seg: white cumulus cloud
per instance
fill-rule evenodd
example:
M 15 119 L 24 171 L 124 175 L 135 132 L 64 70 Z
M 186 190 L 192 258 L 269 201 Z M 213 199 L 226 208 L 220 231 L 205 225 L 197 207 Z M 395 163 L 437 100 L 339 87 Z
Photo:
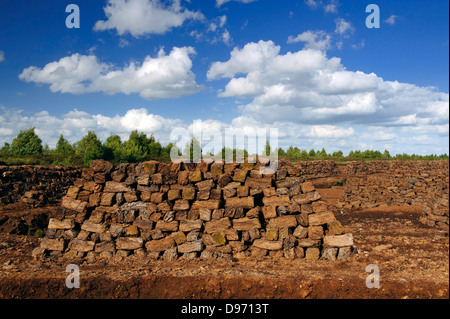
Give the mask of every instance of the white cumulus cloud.
M 130 109 L 123 115 L 107 116 L 100 114 L 92 114 L 75 109 L 68 112 L 60 116 L 55 116 L 46 111 L 42 111 L 34 114 L 26 115 L 23 111 L 17 110 L 9 110 L 3 107 L 0 110 L 0 142 L 6 142 L 11 143 L 12 139 L 22 130 L 32 127 L 36 127 L 36 132 L 43 141 L 43 143 L 47 143 L 54 148 L 61 133 L 72 143 L 78 141 L 90 130 L 94 131 L 101 140 L 105 141 L 107 137 L 113 134 L 118 134 L 123 140 L 127 139 L 132 130 L 137 130 L 143 132 L 149 135 L 152 134 L 161 142 L 165 144 L 169 143 L 170 139 L 170 131 L 175 127 L 179 126 L 186 127 L 182 120 L 176 119 L 165 118 L 159 115 L 150 113 L 145 109 Z
M 348 36 L 348 34 L 353 34 L 354 32 L 354 28 L 350 22 L 342 18 L 337 18 L 335 21 L 336 27 L 334 32 L 342 36 Z
M 233 1 L 239 2 L 242 3 L 249 3 L 257 1 L 258 0 L 216 0 L 216 6 L 219 7 L 226 3 Z
M 243 116 L 253 118 L 261 123 L 292 123 L 306 125 L 353 125 L 389 127 L 402 127 L 406 126 L 417 129 L 427 130 L 434 125 L 437 135 L 447 134 L 441 127 L 449 124 L 449 95 L 431 87 L 422 87 L 412 84 L 385 80 L 374 73 L 347 70 L 338 57 L 327 57 L 326 52 L 308 47 L 295 52 L 280 53 L 282 48 L 271 41 L 260 41 L 256 43 L 248 43 L 243 48 L 236 47 L 231 51 L 229 60 L 214 62 L 208 72 L 208 80 L 225 78 L 230 80 L 218 93 L 219 97 L 236 98 L 250 98 L 252 102 L 245 104 L 239 102 L 239 109 Z
M 103 20 L 97 21 L 94 27 L 94 31 L 101 31 L 115 29 L 120 36 L 128 33 L 135 37 L 151 34 L 163 34 L 175 27 L 180 27 L 185 21 L 190 19 L 195 20 L 201 20 L 205 17 L 199 12 L 193 12 L 182 7 L 179 0 L 175 0 L 171 1 L 171 5 L 166 5 L 159 0 L 109 0 L 104 10 L 107 20 Z
M 320 7 L 321 8 L 323 9 L 325 13 L 337 13 L 337 7 L 339 6 L 339 2 L 336 0 L 325 1 L 321 0 L 304 0 L 305 4 L 309 7 L 314 10 Z
M 329 49 L 331 45 L 331 36 L 325 32 L 320 30 L 318 31 L 306 31 L 298 35 L 297 37 L 289 36 L 288 43 L 305 42 L 305 47 L 308 48 L 315 49 L 323 51 Z
M 248 137 L 262 131 L 264 135 L 271 129 L 278 129 L 278 145 L 286 150 L 290 146 L 296 146 L 302 149 L 318 149 L 325 148 L 328 153 L 341 150 L 347 153 L 351 150 L 377 149 L 382 151 L 387 148 L 393 154 L 405 152 L 424 154 L 437 154 L 448 153 L 448 125 L 416 125 L 412 127 L 392 127 L 367 125 L 331 124 L 319 124 L 297 123 L 289 120 L 275 121 L 261 121 L 250 115 L 242 115 L 235 118 L 229 123 L 212 119 L 201 119 L 201 133 L 203 137 L 203 143 L 210 143 L 210 136 L 216 136 L 216 132 L 223 136 L 224 132 L 237 132 L 241 131 Z M 12 139 L 22 130 L 32 127 L 36 127 L 36 132 L 43 142 L 54 148 L 61 133 L 72 143 L 80 140 L 89 130 L 93 130 L 103 142 L 112 134 L 118 134 L 123 141 L 127 140 L 130 132 L 136 129 L 149 135 L 153 134 L 157 140 L 166 145 L 170 142 L 181 142 L 178 140 L 170 140 L 172 129 L 182 129 L 187 132 L 198 134 L 198 121 L 189 121 L 176 118 L 167 118 L 157 114 L 150 113 L 145 109 L 130 109 L 124 114 L 118 114 L 111 116 L 100 114 L 91 114 L 87 112 L 75 109 L 59 116 L 53 115 L 46 111 L 30 114 L 20 110 L 13 110 L 0 106 L 0 146 L 5 142 L 11 143 Z M 266 140 L 265 135 L 262 141 L 258 147 L 262 147 Z M 184 147 L 185 143 L 180 143 L 179 147 Z M 416 145 L 421 145 L 419 150 Z M 226 143 L 222 140 L 218 143 Z
M 269 61 L 273 60 L 278 54 L 280 50 L 280 47 L 274 45 L 272 41 L 265 42 L 261 40 L 260 42 L 247 44 L 242 50 L 236 47 L 231 53 L 230 59 L 226 62 L 215 62 L 208 71 L 207 75 L 208 79 L 225 78 L 232 77 L 236 74 L 241 73 L 249 73 L 260 69 Z
M 396 23 L 396 19 L 399 17 L 395 15 L 392 15 L 388 17 L 385 21 L 385 23 L 389 24 L 390 25 L 394 25 Z
M 212 44 L 216 44 L 222 42 L 229 46 L 232 42 L 232 37 L 229 31 L 226 27 L 227 19 L 227 15 L 223 15 L 209 20 L 206 27 L 205 31 L 193 30 L 190 32 L 190 36 L 195 38 L 198 41 L 205 41 Z
M 109 64 L 100 62 L 94 54 L 89 56 L 78 54 L 62 58 L 58 61 L 49 63 L 42 68 L 32 66 L 23 70 L 19 77 L 22 80 L 39 84 L 49 84 L 52 92 L 79 94 L 98 92 L 109 94 L 139 94 L 142 98 L 151 99 L 171 98 L 194 94 L 200 90 L 200 86 L 195 82 L 195 75 L 191 72 L 192 62 L 190 56 L 195 54 L 195 50 L 191 47 L 184 47 L 180 48 L 174 47 L 168 56 L 162 48 L 156 57 L 147 56 L 142 63 L 131 62 L 121 69 Z

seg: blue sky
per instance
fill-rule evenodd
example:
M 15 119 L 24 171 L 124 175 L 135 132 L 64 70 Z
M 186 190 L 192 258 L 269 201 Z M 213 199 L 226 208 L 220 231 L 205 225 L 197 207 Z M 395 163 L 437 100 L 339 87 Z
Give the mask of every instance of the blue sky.
M 73 143 L 93 129 L 103 140 L 113 132 L 126 138 L 133 128 L 153 134 L 166 145 L 170 140 L 170 132 L 174 127 L 192 128 L 193 121 L 202 120 L 206 127 L 222 130 L 231 127 L 252 131 L 258 128 L 278 128 L 282 148 L 292 145 L 307 149 L 325 147 L 327 151 L 363 149 L 389 150 L 393 153 L 449 153 L 449 82 L 449 6 L 448 1 L 368 1 L 320 0 L 277 1 L 271 0 L 201 0 L 179 1 L 144 0 L 60 0 L 24 1 L 2 0 L 0 4 L 0 143 L 10 142 L 20 129 L 34 127 L 44 142 L 53 147 L 61 133 Z M 380 29 L 366 28 L 366 6 L 372 3 L 380 6 Z M 80 11 L 80 29 L 66 28 L 66 5 L 78 4 Z

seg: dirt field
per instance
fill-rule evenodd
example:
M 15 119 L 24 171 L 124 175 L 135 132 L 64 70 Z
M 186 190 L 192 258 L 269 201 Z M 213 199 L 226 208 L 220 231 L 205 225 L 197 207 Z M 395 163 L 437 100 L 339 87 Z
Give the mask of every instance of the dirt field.
M 78 261 L 47 258 L 44 262 L 32 260 L 31 253 L 41 239 L 35 236 L 21 234 L 19 224 L 36 224 L 57 213 L 57 206 L 32 209 L 13 207 L 0 211 L 0 298 L 88 298 L 215 299 L 355 299 L 391 298 L 400 299 L 427 298 L 449 299 L 449 233 L 436 228 L 430 228 L 418 222 L 422 207 L 403 207 L 379 208 L 365 211 L 345 212 L 335 211 L 336 216 L 343 224 L 348 232 L 353 232 L 358 253 L 348 260 L 333 262 L 322 260 L 311 262 L 304 260 L 269 259 L 183 260 L 172 262 L 155 261 L 131 257 L 113 264 L 100 261 L 91 263 L 84 262 L 80 264 L 80 289 L 69 289 L 65 287 L 66 265 Z M 380 288 L 366 288 L 366 279 L 370 274 L 365 271 L 368 265 L 377 265 L 380 270 Z M 323 197 L 333 204 L 343 189 L 335 187 L 321 191 Z

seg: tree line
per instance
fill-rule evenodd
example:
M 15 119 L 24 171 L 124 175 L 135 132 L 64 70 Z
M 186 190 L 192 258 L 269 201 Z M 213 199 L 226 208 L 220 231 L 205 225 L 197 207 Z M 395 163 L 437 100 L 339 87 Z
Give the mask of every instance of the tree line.
M 308 151 L 299 149 L 300 148 L 290 146 L 285 152 L 281 147 L 278 151 L 278 155 L 282 157 L 284 156 L 288 158 L 294 159 L 307 160 L 312 158 L 315 159 L 345 159 L 349 160 L 354 159 L 364 159 L 387 160 L 395 159 L 410 160 L 448 160 L 449 156 L 445 154 L 438 155 L 434 154 L 429 155 L 407 154 L 405 153 L 393 155 L 392 156 L 388 150 L 381 152 L 378 150 L 367 150 L 363 151 L 359 150 L 351 150 L 346 157 L 342 151 L 336 151 L 328 154 L 324 148 L 319 151 L 312 149 Z
M 140 162 L 152 159 L 166 162 L 170 161 L 170 156 L 172 149 L 181 156 L 185 155 L 193 158 L 194 150 L 201 153 L 202 149 L 198 140 L 194 137 L 182 150 L 172 143 L 163 147 L 152 135 L 148 136 L 144 133 L 136 130 L 130 133 L 128 140 L 123 141 L 119 135 L 113 133 L 103 142 L 99 139 L 94 131 L 90 131 L 79 141 L 72 144 L 61 134 L 53 150 L 47 144 L 43 146 L 42 141 L 36 133 L 34 127 L 26 130 L 21 130 L 17 136 L 12 140 L 11 144 L 5 142 L 0 151 L 0 164 L 12 165 L 17 164 L 42 164 L 87 166 L 93 159 L 104 159 L 116 163 L 131 163 Z M 294 160 L 321 160 L 325 159 L 340 160 L 366 159 L 389 160 L 393 159 L 414 160 L 432 160 L 449 159 L 448 154 L 436 155 L 399 154 L 392 156 L 387 149 L 383 152 L 376 150 L 352 151 L 346 156 L 340 151 L 329 153 L 323 148 L 319 150 L 304 150 L 291 146 L 286 151 L 281 148 L 272 149 L 267 140 L 264 150 L 267 155 L 275 151 L 279 157 Z M 224 156 L 232 154 L 233 158 L 239 153 L 245 157 L 249 155 L 247 151 L 227 148 L 221 150 L 221 157 L 230 161 Z
M 47 164 L 80 165 L 88 165 L 93 159 L 104 159 L 115 163 L 136 162 L 140 162 L 150 159 L 165 160 L 169 160 L 172 147 L 176 147 L 171 143 L 164 147 L 155 139 L 153 135 L 149 137 L 144 133 L 136 131 L 131 132 L 127 141 L 123 141 L 119 135 L 112 134 L 103 142 L 99 139 L 94 131 L 90 131 L 79 141 L 72 144 L 61 134 L 54 149 L 50 149 L 48 145 L 43 146 L 42 141 L 35 132 L 34 128 L 21 131 L 12 141 L 11 144 L 5 142 L 3 146 L 0 150 L 0 158 L 9 159 L 13 158 L 16 159 L 33 157 L 38 160 Z

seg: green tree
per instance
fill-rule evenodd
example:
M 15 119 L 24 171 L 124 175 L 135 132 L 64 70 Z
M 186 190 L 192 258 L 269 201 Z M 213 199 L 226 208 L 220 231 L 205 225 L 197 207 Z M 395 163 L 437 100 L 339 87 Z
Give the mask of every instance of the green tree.
M 6 142 L 5 142 L 3 146 L 0 150 L 0 155 L 9 155 L 10 153 L 10 144 Z
M 281 147 L 278 149 L 278 156 L 281 156 L 279 157 L 284 156 L 282 157 L 287 156 L 286 150 L 285 152 Z
M 349 157 L 354 158 L 361 158 L 361 151 L 359 150 L 354 150 L 356 151 L 352 151 L 349 153 Z
M 130 136 L 127 142 L 124 143 L 125 154 L 128 161 L 133 162 L 139 162 L 148 159 L 152 157 L 160 157 L 161 155 L 162 147 L 160 143 L 156 141 L 153 135 L 149 137 L 143 132 L 140 133 L 136 130 L 131 132 Z
M 69 141 L 65 139 L 63 135 L 61 134 L 57 142 L 55 152 L 58 155 L 60 155 L 64 157 L 67 157 L 72 155 L 75 154 L 75 150 L 73 146 L 69 143 Z
M 298 147 L 294 147 L 290 146 L 287 151 L 287 156 L 290 158 L 296 159 L 300 158 L 300 149 L 299 151 Z
M 335 151 L 337 152 L 333 152 L 332 155 L 334 157 L 343 157 L 343 152 L 341 151 Z
M 13 139 L 10 148 L 10 153 L 15 156 L 19 156 L 34 155 L 42 154 L 43 152 L 42 140 L 37 136 L 35 132 L 35 128 L 34 127 L 27 130 L 21 130 L 17 137 Z
M 52 151 L 47 143 L 46 143 L 43 148 L 43 150 L 42 154 L 46 156 L 51 155 L 52 153 Z
M 309 157 L 315 157 L 316 155 L 316 153 L 314 149 L 311 149 L 309 152 Z
M 82 156 L 85 164 L 90 164 L 91 161 L 97 159 L 102 159 L 104 155 L 104 150 L 101 142 L 98 138 L 95 132 L 92 131 L 88 131 L 88 134 L 75 144 L 75 148 L 76 154 Z
M 230 162 L 234 161 L 235 157 L 234 159 L 235 154 L 235 150 L 230 148 L 231 147 L 223 147 L 221 151 L 222 157 L 226 162 Z
M 127 161 L 132 162 L 136 162 L 141 161 L 147 156 L 148 152 L 148 140 L 146 134 L 142 132 L 140 133 L 136 130 L 131 132 L 128 140 L 124 144 L 124 148 L 127 160 Z
M 115 161 L 113 162 L 120 163 L 126 161 L 126 158 L 124 146 L 119 135 L 111 134 L 106 140 L 103 146 L 104 148 L 104 156 L 106 160 Z
M 243 155 L 244 158 L 248 158 L 248 154 L 249 155 L 247 150 L 245 149 L 241 150 L 243 149 L 238 149 L 234 148 L 233 151 L 233 157 L 236 162 L 238 160 L 238 156 L 237 158 L 238 155 L 240 159 Z
M 155 141 L 155 139 L 152 134 L 151 139 L 151 140 L 148 147 L 148 154 L 152 157 L 161 157 L 163 148 L 161 144 L 160 143 Z
M 265 156 L 270 156 L 271 154 L 271 148 L 270 143 L 268 138 L 266 141 L 265 147 L 264 145 L 264 150 L 262 155 Z
M 325 149 L 323 147 L 322 150 L 316 153 L 318 154 L 315 155 L 322 157 L 326 157 L 328 155 Z
M 187 143 L 186 144 L 185 148 L 183 150 L 183 155 L 190 156 L 188 157 L 192 160 L 198 160 L 198 158 L 195 158 L 194 157 L 194 150 L 197 157 L 200 155 L 200 160 L 202 156 L 202 150 L 201 145 L 197 137 L 192 137 L 191 141 Z M 225 154 L 223 149 L 223 151 L 223 157 Z
M 300 154 L 300 158 L 304 159 L 304 160 L 308 159 L 309 155 L 307 151 L 306 150 L 302 150 Z
M 162 148 L 161 153 L 161 157 L 165 160 L 170 160 L 170 159 L 172 148 L 174 148 L 178 155 L 181 156 L 182 154 L 180 150 L 175 144 L 171 143 L 168 144 L 168 145 Z

